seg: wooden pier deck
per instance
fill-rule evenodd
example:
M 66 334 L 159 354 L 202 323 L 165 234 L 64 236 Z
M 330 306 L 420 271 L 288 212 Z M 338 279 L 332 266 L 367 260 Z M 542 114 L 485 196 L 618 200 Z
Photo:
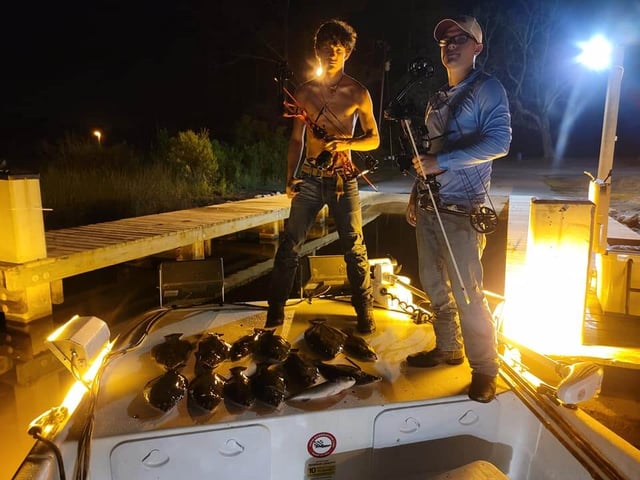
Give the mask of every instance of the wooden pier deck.
M 62 296 L 62 279 L 171 250 L 183 248 L 191 249 L 189 258 L 204 258 L 208 240 L 250 229 L 266 226 L 274 230 L 289 214 L 290 200 L 282 194 L 213 205 L 204 207 L 163 213 L 45 232 L 47 257 L 18 264 L 0 262 L 0 304 L 11 318 L 14 311 L 18 318 L 29 317 L 40 312 L 29 312 L 27 306 L 48 295 L 44 291 L 50 289 L 53 296 L 53 303 L 60 303 Z M 379 215 L 383 204 L 404 201 L 407 196 L 361 191 L 361 200 L 363 211 L 363 221 L 367 223 Z
M 177 249 L 185 249 L 189 258 L 204 258 L 207 253 L 207 242 L 212 239 L 251 229 L 263 227 L 277 232 L 278 224 L 289 216 L 290 201 L 285 195 L 273 195 L 191 209 L 163 213 L 45 232 L 47 257 L 21 263 L 0 262 L 0 306 L 10 319 L 14 314 L 17 320 L 27 321 L 47 314 L 47 304 L 63 302 L 62 280 L 69 277 Z M 407 194 L 361 191 L 364 224 L 368 223 L 384 211 L 403 212 L 407 199 Z M 529 196 L 509 198 L 510 222 L 522 223 L 521 233 L 527 230 Z M 610 218 L 609 236 L 625 244 L 640 245 L 640 235 Z M 311 242 L 304 249 L 308 253 L 336 238 L 331 237 Z M 517 241 L 520 247 L 526 245 L 526 233 L 524 237 Z M 30 307 L 44 302 L 45 310 Z M 271 265 L 267 262 L 260 267 L 261 271 Z

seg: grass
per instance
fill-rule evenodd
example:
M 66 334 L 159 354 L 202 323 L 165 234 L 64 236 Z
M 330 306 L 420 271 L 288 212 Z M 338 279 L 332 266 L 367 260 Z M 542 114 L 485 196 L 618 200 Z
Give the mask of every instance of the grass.
M 43 168 L 40 174 L 40 183 L 46 229 L 56 229 L 197 207 L 281 189 L 285 177 L 287 137 L 284 130 L 268 131 L 258 122 L 245 120 L 245 137 L 231 145 L 210 139 L 207 130 L 180 132 L 171 138 L 165 130 L 160 132 L 155 147 L 149 152 L 140 153 L 125 144 L 106 146 L 68 135 L 56 144 L 43 146 Z
M 52 211 L 45 211 L 45 225 L 47 229 L 94 223 L 129 217 L 182 209 L 214 202 L 215 197 L 209 188 L 191 184 L 185 179 L 174 176 L 170 168 L 159 164 L 144 168 L 140 167 L 128 170 L 105 168 L 91 168 L 80 171 L 73 169 L 48 169 L 41 174 L 41 187 L 43 207 Z

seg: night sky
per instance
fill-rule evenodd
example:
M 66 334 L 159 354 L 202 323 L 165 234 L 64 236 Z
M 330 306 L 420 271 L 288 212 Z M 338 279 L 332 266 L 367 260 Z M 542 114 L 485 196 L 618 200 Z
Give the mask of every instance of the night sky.
M 146 149 L 159 129 L 178 130 L 208 128 L 214 138 L 231 141 L 234 124 L 245 113 L 275 123 L 288 122 L 279 118 L 273 76 L 278 62 L 287 60 L 298 82 L 304 81 L 311 70 L 312 33 L 320 22 L 334 16 L 349 21 L 359 33 L 358 45 L 346 69 L 370 88 L 376 113 L 379 109 L 383 51 L 386 45 L 393 67 L 387 78 L 386 97 L 396 94 L 405 80 L 406 62 L 418 54 L 428 54 L 439 69 L 438 83 L 443 77 L 431 32 L 436 21 L 444 15 L 471 11 L 474 1 L 455 2 L 455 9 L 446 2 L 430 2 L 428 18 L 414 18 L 418 0 L 325 0 L 321 2 L 309 0 L 201 1 L 100 0 L 91 2 L 21 2 L 5 14 L 0 34 L 3 62 L 1 90 L 0 158 L 15 163 L 29 158 L 40 139 L 54 141 L 66 132 L 89 136 L 94 128 L 105 131 L 105 142 L 125 142 Z M 640 148 L 640 53 L 637 38 L 626 50 L 617 153 L 639 157 Z M 568 153 L 597 155 L 606 85 L 606 73 L 592 77 L 592 97 L 573 129 Z M 608 8 L 608 18 L 619 16 L 628 22 L 640 14 L 640 0 L 602 2 L 574 0 L 577 10 L 567 21 L 567 37 L 556 40 L 566 44 L 576 32 L 586 36 L 603 16 L 601 8 Z M 514 146 L 525 149 L 531 145 L 515 135 Z

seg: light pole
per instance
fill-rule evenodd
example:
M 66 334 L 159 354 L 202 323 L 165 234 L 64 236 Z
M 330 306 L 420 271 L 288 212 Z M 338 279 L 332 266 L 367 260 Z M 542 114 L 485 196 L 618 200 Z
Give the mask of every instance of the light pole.
M 622 45 L 611 46 L 602 36 L 596 36 L 589 41 L 581 44 L 582 52 L 577 60 L 592 70 L 599 70 L 610 68 L 606 95 L 597 178 L 590 182 L 589 197 L 596 205 L 594 240 L 594 252 L 601 254 L 606 253 L 607 244 L 609 208 L 610 204 L 611 176 L 616 138 L 616 133 L 623 72 L 623 64 L 624 50 Z
M 101 146 L 101 144 L 102 132 L 99 130 L 95 130 L 94 129 L 93 134 L 97 139 L 99 146 Z

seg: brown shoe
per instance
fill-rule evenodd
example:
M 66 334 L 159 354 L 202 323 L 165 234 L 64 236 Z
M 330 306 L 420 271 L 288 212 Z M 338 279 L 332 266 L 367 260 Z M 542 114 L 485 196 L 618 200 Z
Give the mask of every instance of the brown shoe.
M 284 305 L 280 304 L 270 304 L 268 307 L 267 316 L 265 326 L 265 328 L 274 328 L 278 326 L 282 325 L 285 317 L 284 310 Z
M 357 329 L 359 333 L 368 334 L 374 332 L 376 328 L 373 312 L 373 306 L 366 306 L 364 307 L 356 307 L 357 319 Z
M 475 401 L 483 403 L 487 403 L 491 401 L 495 398 L 496 388 L 496 377 L 477 373 L 472 373 L 472 379 L 468 394 L 469 398 Z
M 423 351 L 407 356 L 406 360 L 408 365 L 414 367 L 426 368 L 433 367 L 443 363 L 450 365 L 458 365 L 464 363 L 464 354 L 462 350 L 458 351 L 443 351 L 435 347 L 433 350 L 427 351 Z

